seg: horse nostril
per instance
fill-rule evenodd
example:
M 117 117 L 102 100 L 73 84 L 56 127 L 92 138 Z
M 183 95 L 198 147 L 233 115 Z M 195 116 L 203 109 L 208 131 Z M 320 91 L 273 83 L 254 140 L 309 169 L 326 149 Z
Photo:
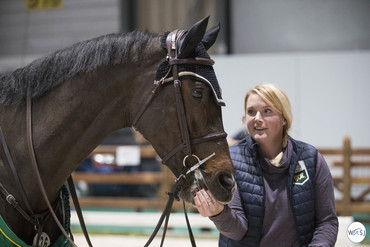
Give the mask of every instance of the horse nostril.
M 219 182 L 222 187 L 229 191 L 231 191 L 235 186 L 235 180 L 232 174 L 225 172 L 219 172 L 217 176 Z

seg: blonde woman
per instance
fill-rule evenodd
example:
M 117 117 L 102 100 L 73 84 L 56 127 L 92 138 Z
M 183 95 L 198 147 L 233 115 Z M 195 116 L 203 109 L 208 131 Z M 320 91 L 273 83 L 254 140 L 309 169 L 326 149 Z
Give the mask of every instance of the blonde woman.
M 233 200 L 227 205 L 219 204 L 205 188 L 195 193 L 194 199 L 197 208 L 201 215 L 209 218 L 213 221 L 220 232 L 219 246 L 272 246 L 276 247 L 297 246 L 334 246 L 337 237 L 338 225 L 334 202 L 334 189 L 331 174 L 323 157 L 314 147 L 306 143 L 291 138 L 288 133 L 292 123 L 291 105 L 287 96 L 280 88 L 272 84 L 261 84 L 247 92 L 244 103 L 245 109 L 243 123 L 248 133 L 246 137 L 231 147 L 230 152 L 234 164 L 238 188 L 235 192 Z

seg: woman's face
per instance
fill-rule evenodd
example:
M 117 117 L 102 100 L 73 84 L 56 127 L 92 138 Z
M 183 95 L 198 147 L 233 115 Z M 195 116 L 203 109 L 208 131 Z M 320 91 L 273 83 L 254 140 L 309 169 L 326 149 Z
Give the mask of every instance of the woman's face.
M 282 146 L 283 130 L 284 126 L 286 122 L 280 113 L 277 112 L 258 95 L 253 93 L 248 97 L 246 104 L 246 110 L 245 115 L 247 128 L 249 133 L 254 140 L 262 146 L 268 147 L 272 145 L 277 147 L 277 145 Z

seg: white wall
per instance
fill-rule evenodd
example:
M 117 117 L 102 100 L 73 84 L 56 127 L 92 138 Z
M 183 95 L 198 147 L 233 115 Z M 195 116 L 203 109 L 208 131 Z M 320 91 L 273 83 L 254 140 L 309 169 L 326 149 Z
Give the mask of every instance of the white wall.
M 259 53 L 317 51 L 367 50 L 370 50 L 370 1 L 366 0 L 311 0 L 307 1 L 297 0 L 265 0 L 261 1 L 251 0 L 231 0 L 231 37 L 233 53 Z
M 269 82 L 277 84 L 285 91 L 290 99 L 293 110 L 293 127 L 290 133 L 293 138 L 308 142 L 318 147 L 341 147 L 344 136 L 350 136 L 354 147 L 370 147 L 370 51 L 354 52 L 347 51 L 345 52 L 319 53 L 300 53 L 244 55 L 218 56 L 212 56 L 216 62 L 214 67 L 223 92 L 223 97 L 227 105 L 223 109 L 223 117 L 226 132 L 231 136 L 242 128 L 241 119 L 244 111 L 243 106 L 245 93 L 254 86 L 262 82 Z

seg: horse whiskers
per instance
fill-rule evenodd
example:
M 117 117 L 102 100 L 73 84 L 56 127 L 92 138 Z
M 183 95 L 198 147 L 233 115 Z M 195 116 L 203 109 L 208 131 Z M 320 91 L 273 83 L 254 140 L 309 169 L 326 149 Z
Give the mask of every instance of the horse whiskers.
M 193 192 L 193 194 L 197 192 L 197 190 L 203 189 L 207 189 L 208 188 L 206 184 L 205 180 L 202 173 L 199 169 L 198 169 L 194 171 L 194 182 L 189 190 Z

